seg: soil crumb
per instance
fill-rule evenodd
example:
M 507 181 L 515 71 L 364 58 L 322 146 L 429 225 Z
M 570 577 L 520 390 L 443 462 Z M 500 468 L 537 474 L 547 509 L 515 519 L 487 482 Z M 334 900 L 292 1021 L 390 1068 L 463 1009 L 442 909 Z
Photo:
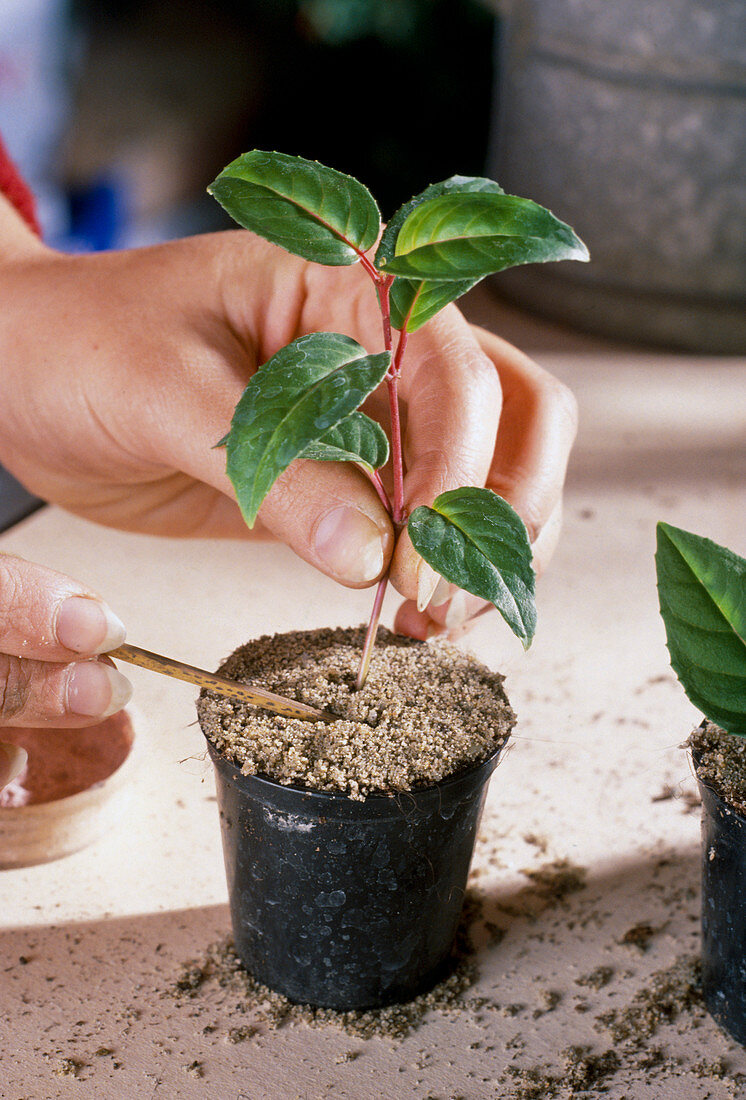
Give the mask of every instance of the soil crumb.
M 339 721 L 323 725 L 264 713 L 253 707 L 203 691 L 198 702 L 199 721 L 207 738 L 245 773 L 265 775 L 287 785 L 300 784 L 307 788 L 344 792 L 358 800 L 371 792 L 397 792 L 436 782 L 471 764 L 481 762 L 506 742 L 516 720 L 503 689 L 503 677 L 448 643 L 423 643 L 380 628 L 367 682 L 360 692 L 354 687 L 365 630 L 360 627 L 316 630 L 261 637 L 237 649 L 220 668 L 220 673 L 242 683 L 262 685 L 274 692 L 338 714 Z
M 533 885 L 534 892 L 541 898 L 553 903 L 561 903 L 569 895 L 584 889 L 586 884 L 586 869 L 575 865 L 567 859 L 560 859 L 546 863 L 535 869 L 522 869 L 521 873 L 527 877 Z
M 746 737 L 729 734 L 713 723 L 706 721 L 692 733 L 687 743 L 697 761 L 696 769 L 699 779 L 712 788 L 732 807 L 739 813 L 746 814 Z
M 81 1071 L 85 1068 L 85 1064 L 79 1059 L 70 1057 L 60 1058 L 55 1067 L 54 1072 L 56 1076 L 63 1077 L 72 1077 L 76 1079 L 80 1078 Z
M 512 1080 L 514 1091 L 511 1095 L 517 1100 L 545 1100 L 559 1096 L 571 1098 L 582 1095 L 587 1096 L 590 1090 L 594 1090 L 595 1095 L 607 1091 L 603 1084 L 620 1069 L 620 1058 L 613 1049 L 599 1054 L 591 1052 L 588 1046 L 574 1045 L 562 1051 L 563 1073 L 557 1074 L 540 1067 L 507 1067 L 506 1076 Z
M 607 1029 L 615 1042 L 628 1044 L 634 1048 L 640 1047 L 657 1032 L 659 1026 L 674 1023 L 683 1012 L 704 1011 L 701 988 L 701 967 L 699 957 L 684 954 L 678 958 L 671 967 L 654 973 L 648 985 L 638 992 L 628 1006 L 600 1014 L 597 1019 L 600 1026 Z
M 614 976 L 614 969 L 610 966 L 599 965 L 595 968 L 591 972 L 576 979 L 575 984 L 581 986 L 599 990 L 609 984 Z
M 647 952 L 655 936 L 661 929 L 657 928 L 646 922 L 640 922 L 628 929 L 618 941 L 621 945 L 634 947 L 642 953 Z

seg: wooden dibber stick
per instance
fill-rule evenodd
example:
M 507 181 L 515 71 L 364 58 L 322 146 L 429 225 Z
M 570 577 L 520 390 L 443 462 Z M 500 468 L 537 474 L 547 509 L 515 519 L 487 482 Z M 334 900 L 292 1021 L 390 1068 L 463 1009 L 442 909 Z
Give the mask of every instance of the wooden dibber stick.
M 326 711 L 280 696 L 261 688 L 238 683 L 227 678 L 135 646 L 125 644 L 105 654 L 112 658 L 122 660 L 158 673 L 191 683 L 226 697 L 242 701 L 287 717 L 311 721 L 331 722 L 337 720 L 338 716 Z

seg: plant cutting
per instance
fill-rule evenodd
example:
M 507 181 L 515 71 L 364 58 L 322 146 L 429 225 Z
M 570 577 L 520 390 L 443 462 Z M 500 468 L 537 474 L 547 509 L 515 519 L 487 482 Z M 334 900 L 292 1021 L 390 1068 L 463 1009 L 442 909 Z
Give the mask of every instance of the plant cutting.
M 336 713 L 340 720 L 325 729 L 255 714 L 237 717 L 234 705 L 202 695 L 199 709 L 225 804 L 223 823 L 229 882 L 241 881 L 232 911 L 238 951 L 253 972 L 294 999 L 342 1007 L 378 1004 L 412 994 L 437 975 L 453 938 L 487 780 L 514 720 L 498 677 L 452 649 L 431 647 L 378 630 L 387 577 L 380 580 L 366 629 L 289 635 L 282 646 L 267 638 L 239 649 L 220 670 L 238 679 L 261 678 L 272 690 Z M 208 189 L 240 225 L 309 261 L 336 266 L 362 265 L 381 310 L 381 349 L 370 351 L 343 333 L 310 333 L 281 348 L 250 378 L 222 444 L 239 506 L 249 527 L 278 478 L 296 459 L 353 462 L 368 475 L 399 535 L 405 528 L 416 551 L 432 570 L 433 583 L 417 605 L 425 608 L 439 578 L 492 604 L 526 648 L 536 626 L 531 548 L 522 520 L 504 499 L 482 486 L 460 486 L 406 514 L 399 386 L 409 336 L 483 278 L 516 264 L 589 257 L 572 229 L 532 201 L 506 194 L 490 179 L 457 176 L 429 187 L 401 207 L 383 229 L 377 203 L 359 181 L 312 161 L 255 150 L 230 163 Z M 360 407 L 383 384 L 387 390 L 390 437 Z M 439 690 L 459 685 L 463 725 L 449 721 Z M 236 821 L 253 842 L 244 855 L 235 853 Z M 283 822 L 278 840 L 265 830 L 270 799 L 272 820 Z M 290 913 L 302 922 L 291 933 L 292 951 L 285 942 Z M 384 659 L 397 690 L 390 694 L 380 666 Z M 275 895 L 268 904 L 258 896 L 271 880 Z M 434 908 L 438 918 L 429 924 L 423 915 Z M 306 846 L 289 848 L 291 833 Z M 438 688 L 427 695 L 428 677 Z
M 737 1040 L 746 1045 L 746 559 L 704 537 L 659 522 L 657 530 L 656 562 L 660 608 L 664 621 L 671 664 L 690 701 L 704 714 L 704 721 L 688 740 L 703 803 L 702 828 L 702 943 L 703 989 L 706 1003 L 715 1020 Z

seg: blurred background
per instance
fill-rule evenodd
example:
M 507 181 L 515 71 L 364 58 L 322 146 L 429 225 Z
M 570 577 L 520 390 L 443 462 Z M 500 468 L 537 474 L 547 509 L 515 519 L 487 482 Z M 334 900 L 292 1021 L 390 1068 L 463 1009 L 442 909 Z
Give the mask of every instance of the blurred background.
M 226 162 L 251 147 L 275 149 L 319 160 L 358 177 L 377 195 L 385 217 L 425 185 L 455 173 L 491 175 L 509 192 L 527 195 L 572 224 L 590 246 L 592 264 L 533 265 L 495 276 L 488 289 L 523 312 L 583 333 L 690 353 L 737 355 L 746 349 L 746 10 L 743 0 L 448 0 L 184 0 L 176 5 L 137 0 L 0 0 L 0 133 L 38 198 L 40 216 L 47 242 L 68 252 L 128 247 L 225 227 L 224 215 L 204 189 Z M 0 470 L 0 525 L 25 513 L 34 503 Z

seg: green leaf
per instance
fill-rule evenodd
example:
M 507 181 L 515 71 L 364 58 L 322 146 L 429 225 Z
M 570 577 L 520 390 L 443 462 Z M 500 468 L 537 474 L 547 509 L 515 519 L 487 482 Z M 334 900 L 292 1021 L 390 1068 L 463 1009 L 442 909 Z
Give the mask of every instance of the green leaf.
M 469 592 L 493 603 L 513 631 L 527 649 L 535 633 L 536 611 L 534 599 L 535 577 L 531 563 L 532 553 L 525 525 L 507 502 L 487 488 L 465 487 L 440 494 L 431 507 L 419 506 L 410 516 L 407 529 L 415 549 L 444 578 Z
M 255 373 L 236 407 L 227 444 L 227 472 L 236 491 L 238 502 L 248 526 L 253 526 L 260 505 L 280 474 L 311 445 L 325 438 L 327 432 L 349 417 L 382 380 L 390 363 L 390 354 L 367 355 L 357 342 L 346 336 L 334 333 L 314 333 L 298 339 L 280 350 Z
M 379 424 L 360 412 L 354 412 L 324 434 L 320 439 L 306 447 L 299 457 L 321 461 L 350 461 L 362 464 L 371 471 L 381 468 L 388 460 L 389 446 L 387 436 Z
M 504 194 L 503 190 L 495 181 L 482 177 L 469 177 L 456 175 L 446 180 L 430 185 L 423 191 L 412 198 L 398 209 L 388 222 L 382 234 L 375 256 L 375 263 L 377 267 L 393 259 L 396 253 L 396 243 L 403 224 L 414 210 L 425 202 L 446 195 L 456 195 L 485 192 L 492 194 Z
M 354 264 L 376 241 L 380 228 L 380 212 L 370 192 L 358 180 L 315 162 L 284 154 L 254 150 L 239 157 L 226 167 L 207 189 L 240 225 L 295 254 L 317 263 L 334 266 Z
M 393 328 L 411 333 L 417 330 L 447 305 L 457 300 L 481 280 L 475 279 L 456 281 L 419 281 L 397 278 L 391 287 L 390 296 L 391 315 Z
M 660 522 L 657 526 L 656 564 L 660 610 L 664 621 L 671 664 L 687 695 L 706 717 L 731 734 L 746 735 L 746 560 L 708 539 Z
M 390 294 L 392 325 L 396 329 L 414 332 L 446 305 L 458 299 L 480 280 L 472 279 L 455 282 L 427 282 L 398 278 L 393 283 Z M 383 233 L 376 254 L 376 265 L 390 261 L 395 257 L 396 242 L 400 229 L 411 212 L 418 206 L 432 198 L 448 195 L 484 192 L 495 194 L 503 194 L 502 188 L 494 181 L 483 177 L 454 176 L 444 181 L 431 185 L 400 208 L 392 217 Z
M 547 210 L 528 199 L 496 193 L 440 195 L 418 205 L 406 218 L 396 239 L 395 254 L 392 259 L 382 258 L 379 265 L 383 272 L 410 278 L 448 280 L 478 279 L 518 264 L 570 259 L 585 260 L 589 258 L 587 249 L 570 227 L 556 218 Z

